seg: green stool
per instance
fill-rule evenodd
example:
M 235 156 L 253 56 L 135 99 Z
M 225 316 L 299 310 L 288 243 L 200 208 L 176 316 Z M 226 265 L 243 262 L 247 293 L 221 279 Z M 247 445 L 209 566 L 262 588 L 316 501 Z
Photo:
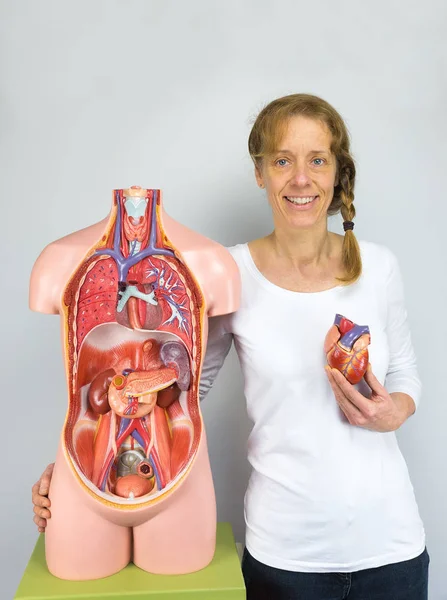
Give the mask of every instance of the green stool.
M 216 551 L 213 560 L 209 566 L 202 570 L 192 574 L 171 576 L 149 574 L 130 563 L 127 567 L 117 574 L 98 580 L 77 582 L 61 580 L 51 575 L 48 570 L 45 562 L 44 535 L 40 535 L 16 594 L 14 600 L 118 600 L 122 599 L 151 600 L 158 598 L 162 600 L 201 600 L 245 600 L 245 589 L 237 551 L 230 523 L 219 523 L 217 529 Z

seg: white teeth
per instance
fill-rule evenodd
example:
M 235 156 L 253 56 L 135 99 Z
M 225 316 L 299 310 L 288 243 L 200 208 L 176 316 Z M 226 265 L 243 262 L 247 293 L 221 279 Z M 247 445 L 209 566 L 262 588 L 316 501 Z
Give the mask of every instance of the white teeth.
M 307 197 L 293 197 L 287 196 L 286 199 L 295 204 L 303 205 L 312 202 L 315 198 L 315 196 Z

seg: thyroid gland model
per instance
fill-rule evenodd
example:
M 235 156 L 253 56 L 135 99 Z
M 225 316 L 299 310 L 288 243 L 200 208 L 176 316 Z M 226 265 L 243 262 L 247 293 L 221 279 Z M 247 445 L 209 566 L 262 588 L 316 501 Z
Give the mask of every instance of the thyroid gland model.
M 336 314 L 335 320 L 326 337 L 324 348 L 329 366 L 340 371 L 351 384 L 356 384 L 362 379 L 368 366 L 369 360 L 368 346 L 370 343 L 370 332 L 368 326 L 361 326 L 357 325 L 340 314 Z
M 215 497 L 198 394 L 201 368 L 206 346 L 208 317 L 235 311 L 239 304 L 240 284 L 236 263 L 223 247 L 175 222 L 163 210 L 160 191 L 136 187 L 114 191 L 112 211 L 106 220 L 47 245 L 33 267 L 30 290 L 30 307 L 35 311 L 60 314 L 68 390 L 68 407 L 49 493 L 52 515 L 46 530 L 46 557 L 49 571 L 59 578 L 76 580 L 97 579 L 120 571 L 131 561 L 148 572 L 167 574 L 189 573 L 205 567 L 212 559 L 215 548 L 216 516 Z

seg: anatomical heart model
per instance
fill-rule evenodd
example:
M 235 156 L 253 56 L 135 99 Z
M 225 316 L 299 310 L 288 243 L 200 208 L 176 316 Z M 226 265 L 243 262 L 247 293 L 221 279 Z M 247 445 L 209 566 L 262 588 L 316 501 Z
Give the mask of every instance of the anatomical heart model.
M 103 577 L 121 570 L 131 560 L 144 570 L 156 573 L 184 573 L 201 569 L 211 561 L 214 552 L 216 519 L 215 498 L 198 395 L 200 373 L 206 346 L 207 317 L 237 310 L 239 298 L 239 274 L 232 258 L 223 247 L 175 222 L 163 210 L 160 191 L 135 187 L 125 190 L 115 190 L 109 219 L 48 245 L 35 264 L 31 280 L 30 305 L 34 310 L 61 314 L 69 403 L 50 490 L 52 518 L 48 522 L 46 537 L 46 558 L 51 573 L 64 579 L 86 579 Z
M 340 314 L 337 314 L 333 325 L 330 329 L 326 337 L 324 348 L 327 358 L 328 363 L 331 367 L 340 371 L 351 384 L 356 384 L 361 380 L 365 373 L 368 366 L 369 359 L 368 346 L 370 343 L 370 332 L 368 326 L 361 326 L 357 325 Z

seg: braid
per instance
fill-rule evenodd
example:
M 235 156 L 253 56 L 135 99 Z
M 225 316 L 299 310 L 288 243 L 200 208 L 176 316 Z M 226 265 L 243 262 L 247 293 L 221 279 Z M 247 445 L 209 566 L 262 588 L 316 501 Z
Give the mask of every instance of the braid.
M 361 274 L 362 269 L 362 265 L 359 245 L 352 229 L 348 228 L 345 232 L 342 250 L 342 261 L 345 273 L 344 277 L 338 279 L 346 284 L 355 282 Z M 353 186 L 355 174 L 355 168 L 353 164 L 343 168 L 340 176 L 339 187 L 341 188 L 339 193 L 341 204 L 340 210 L 344 221 L 352 222 L 354 220 L 356 213 L 354 205 L 354 191 Z

